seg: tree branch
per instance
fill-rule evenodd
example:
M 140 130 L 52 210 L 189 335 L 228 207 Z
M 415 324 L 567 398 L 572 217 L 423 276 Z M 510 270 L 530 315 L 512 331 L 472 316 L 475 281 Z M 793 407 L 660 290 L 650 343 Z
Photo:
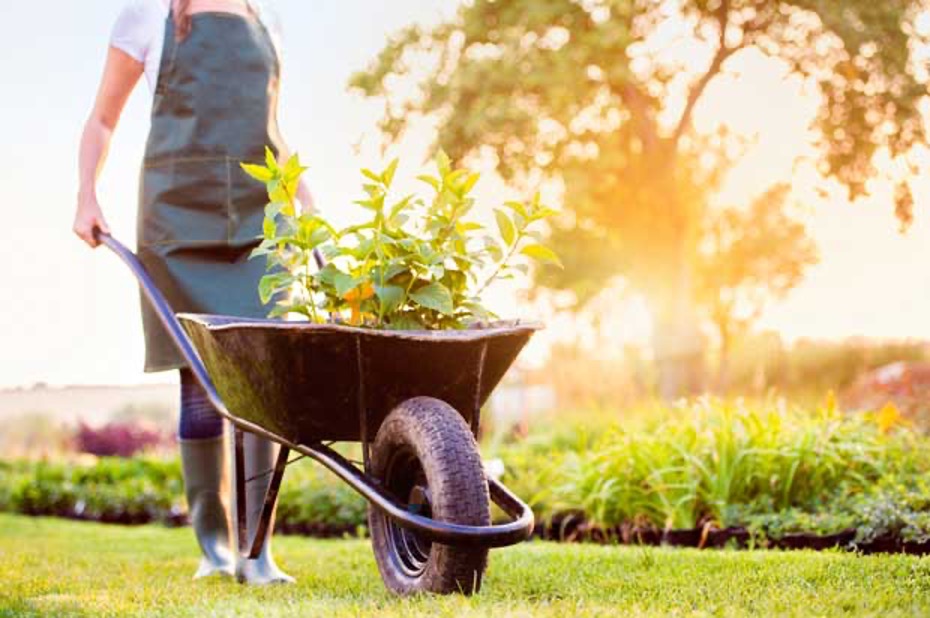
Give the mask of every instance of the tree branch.
M 618 90 L 618 94 L 631 113 L 638 134 L 643 143 L 644 152 L 653 153 L 658 149 L 660 139 L 654 118 L 649 113 L 650 103 L 646 95 L 632 83 L 626 81 Z
M 708 69 L 692 87 L 689 93 L 686 105 L 671 139 L 672 145 L 676 147 L 681 137 L 691 124 L 694 109 L 710 82 L 721 70 L 723 63 L 732 55 L 740 49 L 742 45 L 729 47 L 726 42 L 726 33 L 729 22 L 729 0 L 722 0 L 717 15 L 717 19 L 719 26 L 718 48 Z

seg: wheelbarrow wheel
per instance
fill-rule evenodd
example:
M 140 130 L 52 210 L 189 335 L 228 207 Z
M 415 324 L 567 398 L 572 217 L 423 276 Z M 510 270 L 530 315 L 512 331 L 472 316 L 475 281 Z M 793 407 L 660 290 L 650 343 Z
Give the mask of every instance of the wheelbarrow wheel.
M 423 397 L 406 401 L 393 410 L 381 425 L 372 448 L 371 459 L 372 471 L 389 492 L 405 503 L 410 511 L 444 522 L 466 525 L 490 525 L 488 485 L 474 438 L 460 414 L 449 405 L 439 400 Z M 478 592 L 487 563 L 488 548 L 451 546 L 430 542 L 416 533 L 401 527 L 374 507 L 369 507 L 369 523 L 375 557 L 385 585 L 396 594 L 407 595 L 423 592 L 442 594 L 460 593 L 468 595 Z

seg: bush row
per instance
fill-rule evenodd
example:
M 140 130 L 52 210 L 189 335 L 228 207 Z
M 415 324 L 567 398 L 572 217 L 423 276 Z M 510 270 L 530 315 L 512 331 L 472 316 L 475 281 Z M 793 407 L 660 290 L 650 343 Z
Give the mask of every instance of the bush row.
M 133 459 L 105 458 L 87 458 L 83 463 L 37 462 L 0 463 L 0 511 L 33 515 L 65 517 L 128 524 L 157 522 L 179 526 L 187 521 L 180 462 L 140 457 Z M 365 504 L 351 489 L 330 478 L 320 468 L 307 464 L 289 467 L 279 496 L 278 527 L 285 531 L 323 535 L 355 533 L 365 522 Z
M 812 414 L 778 404 L 750 405 L 704 401 L 694 405 L 658 410 L 644 422 L 602 424 L 599 432 L 577 427 L 538 429 L 528 437 L 486 448 L 486 455 L 504 460 L 504 482 L 531 504 L 547 536 L 613 537 L 623 540 L 668 537 L 670 531 L 736 530 L 764 543 L 802 533 L 827 536 L 841 534 L 860 544 L 890 537 L 921 544 L 930 540 L 930 440 L 902 426 L 888 409 L 877 415 L 843 415 L 830 402 Z M 126 460 L 103 458 L 80 463 L 0 463 L 0 510 L 130 523 L 159 522 L 175 525 L 184 521 L 183 483 L 178 462 L 143 458 Z M 366 504 L 350 488 L 318 466 L 305 464 L 289 467 L 279 498 L 278 529 L 285 532 L 321 535 L 359 534 L 365 524 Z
M 542 522 L 583 522 L 589 529 L 653 531 L 742 528 L 771 539 L 794 533 L 830 534 L 855 528 L 857 540 L 865 542 L 890 533 L 923 542 L 930 537 L 930 487 L 925 479 L 930 469 L 930 440 L 905 427 L 891 408 L 876 414 L 845 415 L 830 401 L 812 413 L 776 403 L 753 405 L 707 401 L 671 409 L 658 409 L 643 422 L 616 422 L 598 431 L 575 427 L 554 430 L 494 449 L 507 466 L 506 483 L 530 502 Z

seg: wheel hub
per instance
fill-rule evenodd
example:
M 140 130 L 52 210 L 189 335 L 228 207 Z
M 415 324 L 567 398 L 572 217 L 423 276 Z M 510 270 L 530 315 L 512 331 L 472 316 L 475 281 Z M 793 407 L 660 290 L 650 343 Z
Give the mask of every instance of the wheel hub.
M 430 489 L 420 463 L 412 452 L 404 450 L 395 454 L 388 469 L 387 488 L 398 497 L 406 498 L 406 508 L 410 513 L 424 517 L 432 517 Z M 429 561 L 432 543 L 415 532 L 405 529 L 390 520 L 388 534 L 394 559 L 403 572 L 408 576 L 414 578 L 421 576 L 425 571 Z

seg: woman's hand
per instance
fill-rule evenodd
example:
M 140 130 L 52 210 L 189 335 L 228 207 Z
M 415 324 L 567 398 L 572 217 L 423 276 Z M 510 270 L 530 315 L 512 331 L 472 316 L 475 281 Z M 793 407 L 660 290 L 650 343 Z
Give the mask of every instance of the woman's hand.
M 110 230 L 95 195 L 79 195 L 77 210 L 73 226 L 74 233 L 92 248 L 96 248 L 100 244 L 93 234 L 97 228 L 102 232 L 109 234 Z

